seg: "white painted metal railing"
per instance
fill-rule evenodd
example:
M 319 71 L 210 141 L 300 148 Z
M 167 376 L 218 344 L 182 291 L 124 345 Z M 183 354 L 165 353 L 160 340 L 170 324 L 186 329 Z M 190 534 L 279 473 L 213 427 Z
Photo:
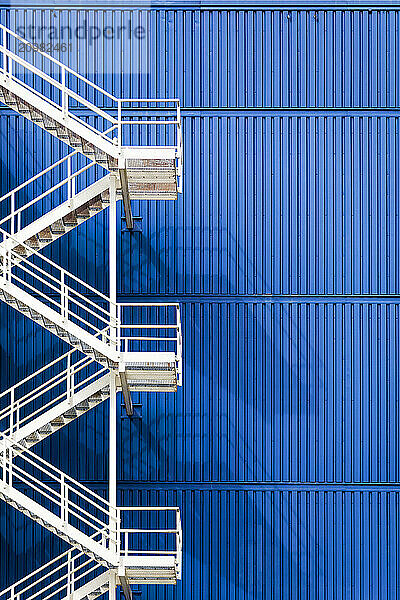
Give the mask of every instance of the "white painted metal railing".
M 87 201 L 86 195 L 77 199 L 79 178 L 94 177 L 96 187 L 83 188 L 96 197 L 108 188 L 115 204 L 110 204 L 110 220 L 116 226 L 116 174 L 97 179 L 99 166 L 92 161 L 82 167 L 74 162 L 79 152 L 72 152 L 0 198 L 0 209 L 10 206 L 9 214 L 0 213 L 0 284 L 3 298 L 43 324 L 65 338 L 65 331 L 82 342 L 82 351 L 86 345 L 112 359 L 105 368 L 95 360 L 71 350 L 0 394 L 0 404 L 8 403 L 0 412 L 0 487 L 2 497 L 69 541 L 111 567 L 134 564 L 135 557 L 151 557 L 173 557 L 177 575 L 180 579 L 182 556 L 182 530 L 179 507 L 115 507 L 115 497 L 110 493 L 110 502 L 41 458 L 19 442 L 38 432 L 52 422 L 53 409 L 59 405 L 57 416 L 71 412 L 69 403 L 86 403 L 89 393 L 98 394 L 110 389 L 115 403 L 117 378 L 110 370 L 120 366 L 121 381 L 125 361 L 140 362 L 135 353 L 168 353 L 166 360 L 171 361 L 170 353 L 175 352 L 178 385 L 182 385 L 182 331 L 179 305 L 175 303 L 116 303 L 116 278 L 110 277 L 110 298 L 41 254 L 29 244 L 35 212 L 40 213 L 40 226 L 55 216 L 56 221 Z M 16 54 L 16 42 L 30 43 L 0 24 L 0 82 L 6 90 L 13 89 L 16 94 L 9 104 L 18 107 L 18 91 L 22 100 L 21 114 L 36 110 L 35 102 L 41 103 L 42 114 L 70 129 L 83 139 L 90 131 L 92 147 L 115 158 L 124 158 L 124 150 L 133 136 L 153 143 L 174 138 L 171 146 L 164 146 L 172 157 L 175 150 L 178 191 L 182 189 L 182 128 L 179 99 L 119 99 L 48 55 L 36 49 L 30 56 L 41 59 L 41 68 Z M 98 561 L 73 548 L 0 593 L 0 600 L 58 600 L 72 597 L 86 580 L 106 572 Z M 30 192 L 42 178 L 54 175 L 66 165 L 68 173 L 49 187 L 43 183 L 39 194 Z M 51 194 L 58 192 L 63 199 L 56 215 L 48 211 Z M 82 105 L 100 127 L 95 127 L 79 117 L 75 109 Z M 81 86 L 96 100 L 101 100 L 101 108 L 79 92 Z M 30 196 L 27 201 L 18 199 L 19 192 Z M 172 514 L 174 523 L 167 517 Z
M 43 367 L 0 394 L 0 403 L 7 402 L 7 406 L 0 411 L 0 429 L 4 435 L 11 435 L 17 432 L 26 425 L 37 419 L 42 418 L 41 424 L 46 424 L 46 413 L 55 406 L 66 400 L 71 401 L 75 394 L 83 390 L 100 377 L 108 373 L 108 369 L 100 366 L 95 360 L 86 356 L 79 358 L 80 353 L 76 350 L 71 350 Z M 60 370 L 59 374 L 53 375 L 56 370 Z M 86 371 L 94 371 L 88 375 Z M 50 394 L 52 399 L 48 400 Z
M 2 238 L 0 245 L 0 255 L 2 262 L 0 273 L 0 285 L 2 278 L 4 286 L 8 282 L 15 285 L 21 289 L 37 298 L 48 307 L 61 316 L 64 320 L 73 322 L 93 336 L 102 336 L 102 341 L 109 345 L 115 347 L 115 340 L 111 339 L 109 327 L 117 327 L 116 313 L 117 307 L 110 298 L 46 257 L 1 229 L 0 231 L 0 239 Z M 22 257 L 15 247 L 17 243 L 19 248 L 36 257 L 36 263 Z M 90 300 L 89 295 L 97 297 L 105 305 L 105 309 L 94 301 Z M 78 292 L 78 287 L 86 293 Z
M 9 282 L 38 299 L 42 303 L 62 317 L 65 322 L 73 322 L 81 328 L 86 340 L 90 345 L 90 339 L 87 335 L 101 338 L 102 342 L 120 355 L 127 352 L 138 351 L 137 343 L 164 344 L 163 351 L 175 351 L 177 358 L 179 379 L 181 382 L 182 364 L 182 334 L 179 303 L 113 303 L 110 298 L 30 247 L 23 243 L 18 243 L 19 249 L 23 248 L 36 258 L 36 262 L 23 258 L 15 248 L 17 239 L 1 229 L 0 231 L 3 241 L 0 245 L 0 255 L 2 262 L 0 269 L 0 285 Z M 147 318 L 143 323 L 134 323 L 126 319 L 124 315 L 135 310 L 147 311 Z M 157 320 L 157 312 L 168 310 L 172 308 L 175 318 L 173 323 L 168 323 L 168 316 L 165 312 L 164 318 Z M 96 297 L 105 307 L 90 299 L 89 295 Z M 155 317 L 149 318 L 148 313 L 153 309 Z M 149 331 L 154 331 L 156 335 L 149 335 Z M 78 287 L 85 293 L 77 292 Z
M 149 555 L 156 556 L 174 556 L 177 567 L 177 576 L 180 580 L 182 557 L 182 528 L 180 511 L 179 507 L 168 506 L 166 507 L 117 507 L 118 539 L 119 555 L 126 559 L 125 564 L 129 566 L 129 557 Z M 164 516 L 165 527 L 124 527 L 120 525 L 127 519 L 135 517 L 137 519 L 142 517 L 147 513 L 150 515 L 155 515 L 158 521 Z M 156 534 L 165 536 L 163 540 L 158 542 L 158 546 L 156 549 L 152 547 L 143 539 Z M 167 526 L 168 518 L 168 513 L 172 513 L 174 518 L 174 522 L 173 526 Z M 141 538 L 139 543 L 137 538 Z
M 66 525 L 70 525 L 88 536 L 101 533 L 102 543 L 108 547 L 116 538 L 118 528 L 114 509 L 109 502 L 79 482 L 69 476 L 23 446 L 15 442 L 0 432 L 0 478 L 3 485 L 11 488 L 22 489 L 27 498 L 40 504 L 39 511 L 41 506 L 45 506 Z
M 2 65 L 0 71 L 4 76 L 17 81 L 43 100 L 62 112 L 64 116 L 75 120 L 110 144 L 110 154 L 117 157 L 129 138 L 124 132 L 127 128 L 137 127 L 141 129 L 146 128 L 173 127 L 175 132 L 175 140 L 173 144 L 176 153 L 179 191 L 182 191 L 182 129 L 179 99 L 159 99 L 118 98 L 51 56 L 36 48 L 19 35 L 0 24 L 1 37 L 0 50 Z M 93 116 L 101 118 L 107 125 L 106 129 L 102 130 L 92 126 L 75 114 L 71 108 L 73 102 L 83 106 L 90 111 Z M 36 76 L 42 84 L 46 83 L 60 94 L 57 102 L 44 95 L 32 85 L 27 84 L 22 75 L 27 73 Z M 19 56 L 15 51 L 17 41 L 31 47 L 31 57 L 40 56 L 42 64 L 48 62 L 47 72 Z M 76 90 L 80 84 L 107 107 L 100 108 L 73 89 L 71 81 L 75 81 Z M 129 118 L 132 111 L 140 115 L 136 118 Z M 155 112 L 154 117 L 145 114 Z M 22 73 L 16 72 L 17 65 Z M 117 149 L 117 155 L 112 149 Z
M 49 600 L 54 599 L 58 600 L 63 597 L 69 597 L 85 583 L 88 577 L 93 578 L 105 571 L 105 567 L 101 566 L 93 559 L 87 557 L 82 551 L 72 548 L 53 559 L 7 588 L 0 593 L 0 600 Z M 93 541 L 101 542 L 101 532 L 92 536 Z
M 153 351 L 156 347 L 160 351 L 174 351 L 176 356 L 178 385 L 182 385 L 182 331 L 180 311 L 180 305 L 176 303 L 117 303 L 117 346 L 121 354 L 140 351 Z
M 150 555 L 154 556 L 173 556 L 177 567 L 177 578 L 181 579 L 182 551 L 182 527 L 179 507 L 118 507 L 117 511 L 118 533 L 118 546 L 121 557 L 125 560 L 125 564 L 129 565 L 130 560 L 136 556 Z M 0 593 L 0 600 L 49 600 L 69 597 L 90 579 L 94 578 L 105 572 L 105 568 L 79 550 L 72 548 L 48 562 L 43 566 L 24 577 Z M 123 513 L 138 516 L 151 512 L 157 519 L 161 519 L 166 512 L 174 514 L 174 527 L 165 528 L 121 528 L 120 524 L 123 520 Z M 163 537 L 169 537 L 173 539 L 173 547 L 168 550 L 157 548 L 153 548 L 145 550 L 139 547 L 138 538 L 158 534 Z M 103 530 L 90 537 L 95 541 L 102 543 Z M 161 546 L 166 544 L 165 542 L 161 542 Z
M 16 187 L 12 190 L 0 197 L 0 203 L 9 201 L 9 214 L 0 220 L 0 227 L 7 230 L 12 235 L 20 231 L 22 226 L 26 226 L 29 222 L 34 220 L 33 216 L 28 219 L 24 218 L 27 213 L 28 209 L 33 209 L 40 201 L 50 197 L 55 192 L 59 190 L 63 195 L 63 200 L 70 203 L 71 209 L 73 208 L 72 202 L 78 190 L 78 183 L 80 176 L 89 171 L 95 172 L 99 167 L 93 160 L 82 167 L 78 168 L 74 164 L 74 159 L 79 153 L 75 151 L 62 158 Z M 42 187 L 48 187 L 45 191 L 37 195 L 20 205 L 18 198 L 20 191 L 22 196 L 31 191 L 27 188 L 36 183 L 40 183 Z M 45 180 L 39 181 L 50 176 L 57 170 L 64 166 L 67 166 L 67 176 L 61 179 L 49 187 Z

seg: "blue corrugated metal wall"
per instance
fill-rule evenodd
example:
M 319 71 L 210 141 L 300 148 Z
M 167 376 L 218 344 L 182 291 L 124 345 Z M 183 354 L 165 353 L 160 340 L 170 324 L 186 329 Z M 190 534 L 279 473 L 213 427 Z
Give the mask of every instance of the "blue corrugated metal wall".
M 226 600 L 400 598 L 400 404 L 400 319 L 400 228 L 399 193 L 400 10 L 395 6 L 340 6 L 271 7 L 257 1 L 245 8 L 218 0 L 199 4 L 157 3 L 140 16 L 148 29 L 149 72 L 146 76 L 112 73 L 120 47 L 116 41 L 113 55 L 104 56 L 101 40 L 70 55 L 70 64 L 120 96 L 180 96 L 183 105 L 185 157 L 185 192 L 176 204 L 142 203 L 143 234 L 120 234 L 119 287 L 123 301 L 140 297 L 178 299 L 182 302 L 184 335 L 184 387 L 175 395 L 142 395 L 143 420 L 121 419 L 119 435 L 119 491 L 121 503 L 179 504 L 182 509 L 184 533 L 183 582 L 175 589 L 143 588 L 141 597 Z M 100 407 L 42 444 L 43 455 L 74 476 L 103 490 L 107 476 L 107 407 Z M 1 192 L 55 160 L 65 148 L 4 107 L 0 108 Z M 2 389 L 57 355 L 62 343 L 5 306 L 0 306 L 1 385 Z M 60 550 L 58 540 L 1 503 L 0 508 L 0 588 L 14 581 Z M 100 215 L 51 247 L 51 256 L 92 284 L 107 290 L 107 219 Z M 73 24 L 122 23 L 136 12 L 111 2 L 104 8 L 97 3 L 63 12 L 36 9 L 35 18 Z M 1 12 L 1 21 L 10 25 L 33 12 L 22 6 Z M 136 61 L 125 39 L 123 61 Z

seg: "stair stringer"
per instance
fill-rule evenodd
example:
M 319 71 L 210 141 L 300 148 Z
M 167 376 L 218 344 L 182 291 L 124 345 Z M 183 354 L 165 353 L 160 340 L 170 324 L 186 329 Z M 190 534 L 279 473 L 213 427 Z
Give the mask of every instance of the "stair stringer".
M 44 414 L 33 420 L 19 429 L 9 437 L 14 442 L 30 448 L 37 443 L 68 424 L 61 425 L 32 443 L 28 442 L 27 438 L 40 430 L 40 428 L 50 424 L 61 417 L 69 411 L 97 394 L 101 395 L 101 399 L 86 410 L 85 413 L 106 400 L 109 396 L 110 375 L 106 374 L 72 395 L 71 400 L 64 400 L 49 410 Z M 73 420 L 77 419 L 81 415 L 77 415 Z M 101 394 L 102 390 L 106 393 Z
M 0 276 L 0 293 L 1 290 L 13 298 L 13 301 L 7 300 L 6 296 L 2 299 L 8 304 L 23 314 L 26 314 L 18 305 L 14 306 L 15 301 L 20 303 L 41 316 L 43 320 L 49 321 L 47 325 L 43 322 L 41 325 L 62 339 L 68 338 L 68 342 L 77 347 L 85 354 L 92 357 L 99 362 L 107 364 L 108 368 L 118 368 L 119 358 L 118 353 L 106 344 L 74 323 L 67 319 L 63 319 L 61 315 L 14 284 L 6 280 Z M 64 336 L 59 334 L 58 330 L 65 332 Z M 75 343 L 70 338 L 77 339 Z
M 73 600 L 93 600 L 109 590 L 110 578 L 109 571 L 106 571 L 92 580 L 85 584 L 80 587 L 73 592 Z M 70 595 L 68 595 L 63 598 L 67 599 L 72 600 Z
M 23 514 L 61 538 L 72 546 L 78 549 L 108 568 L 117 567 L 119 563 L 119 559 L 117 555 L 110 550 L 69 524 L 66 523 L 59 517 L 33 500 L 9 485 L 3 485 L 0 489 L 0 498 Z
M 66 114 L 59 108 L 33 92 L 16 80 L 2 74 L 0 74 L 0 88 L 4 87 L 8 92 L 17 96 L 29 107 L 51 119 L 58 123 L 60 127 L 64 128 L 101 151 L 105 156 L 104 160 L 107 161 L 109 170 L 117 169 L 118 165 L 118 158 L 121 154 L 117 145 L 101 136 L 100 134 L 93 131 L 77 118 L 76 119 Z M 50 133 L 59 139 L 61 138 L 51 129 L 46 128 L 41 120 L 34 120 L 36 124 Z M 22 112 L 15 106 L 11 106 L 4 98 L 4 102 L 14 110 L 30 120 L 33 121 L 28 112 Z M 96 154 L 85 152 L 84 145 L 79 151 L 86 156 L 99 162 L 96 158 Z
M 0 249 L 13 250 L 21 244 L 25 244 L 28 240 L 54 225 L 72 212 L 82 207 L 88 202 L 105 193 L 110 188 L 110 175 L 107 175 L 97 181 L 78 193 L 70 200 L 64 202 L 41 216 L 28 225 L 0 244 Z M 65 234 L 60 234 L 49 241 L 48 244 L 42 243 L 43 248 Z M 34 253 L 34 249 L 32 252 L 27 251 L 23 256 L 24 259 Z M 82 221 L 84 222 L 92 217 L 90 216 Z M 74 227 L 79 227 L 79 223 Z M 68 233 L 69 229 L 64 232 Z

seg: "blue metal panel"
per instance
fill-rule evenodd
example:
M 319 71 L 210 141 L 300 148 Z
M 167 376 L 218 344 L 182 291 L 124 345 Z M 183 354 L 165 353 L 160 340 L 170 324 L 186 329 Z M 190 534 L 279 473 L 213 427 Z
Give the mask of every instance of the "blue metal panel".
M 257 1 L 244 8 L 233 0 L 193 5 L 159 1 L 149 10 L 87 2 L 85 10 L 39 10 L 27 4 L 0 14 L 1 22 L 15 23 L 22 16 L 75 28 L 86 19 L 89 26 L 117 25 L 140 16 L 148 34 L 148 69 L 144 69 L 130 40 L 114 41 L 108 53 L 103 36 L 88 46 L 75 40 L 71 53 L 60 57 L 117 95 L 180 96 L 183 104 L 185 159 L 185 190 L 177 203 L 147 202 L 134 205 L 134 212 L 143 215 L 143 233 L 119 233 L 119 287 L 121 300 L 146 298 L 182 300 L 184 339 L 184 387 L 176 395 L 141 394 L 143 420 L 121 418 L 119 433 L 119 491 L 121 504 L 179 504 L 182 509 L 185 548 L 183 580 L 177 589 L 143 588 L 141 598 L 206 598 L 258 600 L 266 598 L 399 598 L 399 385 L 400 248 L 399 185 L 399 98 L 398 35 L 400 12 L 398 7 L 331 7 L 324 1 L 301 8 L 290 2 L 273 10 Z M 70 474 L 105 492 L 107 473 L 107 406 L 101 406 L 45 441 L 37 451 Z M 66 146 L 0 106 L 1 186 L 2 193 L 66 153 Z M 2 389 L 59 354 L 62 343 L 5 306 L 0 306 L 1 385 Z M 0 589 L 62 550 L 57 539 L 0 503 Z M 107 215 L 99 215 L 52 246 L 46 254 L 103 291 L 107 291 Z M 116 71 L 123 47 L 123 73 Z

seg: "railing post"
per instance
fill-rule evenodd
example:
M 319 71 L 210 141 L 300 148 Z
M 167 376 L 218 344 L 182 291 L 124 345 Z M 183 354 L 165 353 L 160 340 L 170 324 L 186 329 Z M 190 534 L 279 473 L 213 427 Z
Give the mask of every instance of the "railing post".
M 69 499 L 69 487 L 65 480 L 65 476 L 63 472 L 60 477 L 60 496 L 61 500 L 60 511 L 60 517 L 63 522 L 64 526 L 68 525 Z
M 178 366 L 179 384 L 182 385 L 182 332 L 181 328 L 180 309 L 179 304 L 176 308 L 176 312 L 177 334 L 176 336 L 177 340 L 177 352 Z
M 67 557 L 68 566 L 67 569 L 67 596 L 71 596 L 73 592 L 72 585 L 72 578 L 73 566 L 72 551 L 69 551 Z
M 116 519 L 117 517 L 116 526 L 116 530 L 117 546 L 116 550 L 119 557 L 121 554 L 121 511 L 117 507 L 116 512 Z
M 120 304 L 118 304 L 117 307 L 117 337 L 116 341 L 117 345 L 117 352 L 120 353 L 122 352 L 121 343 L 121 314 L 122 308 Z
M 9 423 L 10 435 L 14 434 L 13 433 L 14 425 L 14 420 L 15 400 L 15 390 L 13 387 L 10 393 L 11 397 L 10 406 L 10 425 Z
M 11 195 L 11 207 L 10 205 L 11 211 L 11 225 L 10 229 L 11 231 L 11 235 L 14 235 L 15 233 L 15 192 L 12 192 Z
M 60 296 L 61 314 L 63 321 L 68 320 L 68 291 L 67 287 L 65 283 L 65 270 L 60 268 Z
M 117 103 L 117 121 L 118 119 L 117 128 L 117 132 L 118 148 L 119 152 L 121 152 L 122 144 L 122 100 L 118 98 Z
M 70 589 L 71 589 L 70 600 L 72 600 L 74 591 L 75 579 L 75 558 L 72 558 L 71 572 Z
M 67 388 L 67 401 L 72 404 L 72 400 L 74 393 L 74 372 L 73 367 L 71 363 L 71 355 L 70 352 L 67 356 L 67 374 L 66 378 Z
M 178 192 L 182 193 L 182 177 L 183 173 L 182 164 L 183 144 L 182 137 L 181 111 L 180 107 L 180 103 L 178 100 L 177 107 L 177 134 L 178 166 L 177 170 L 178 180 Z
M 117 316 L 117 258 L 117 236 L 116 232 L 117 228 L 117 203 L 116 191 L 117 185 L 115 176 L 111 176 L 110 181 L 110 194 L 109 217 L 109 272 L 110 300 L 109 304 L 110 320 L 110 346 L 117 347 Z
M 71 156 L 68 156 L 67 161 L 67 194 L 68 206 L 72 206 L 72 199 L 75 195 L 75 179 L 72 174 L 72 167 Z
M 2 451 L 2 474 L 3 484 L 6 485 L 7 483 L 6 461 L 6 441 L 4 436 L 1 441 Z
M 6 74 L 6 70 L 7 56 L 6 58 L 7 42 L 6 38 L 7 34 L 6 32 L 2 27 L 2 42 L 1 47 L 2 45 L 3 61 L 3 68 L 4 74 Z
M 11 488 L 12 487 L 13 479 L 13 463 L 12 465 L 13 457 L 13 450 L 11 446 L 8 449 L 9 462 L 9 466 L 8 471 L 9 471 L 8 476 L 8 484 Z
M 66 86 L 66 70 L 64 66 L 61 69 L 61 82 L 62 104 L 62 110 L 64 117 L 65 119 L 68 113 L 68 96 Z
M 10 250 L 6 248 L 0 251 L 3 261 L 1 274 L 5 284 L 6 281 L 10 280 L 9 276 L 11 271 L 10 263 L 9 265 L 10 259 Z M 4 240 L 4 235 L 3 238 Z
M 5 284 L 6 276 L 6 253 L 4 249 L 0 247 L 1 267 L 0 277 L 4 280 L 4 284 Z M 1 237 L 3 242 L 5 237 L 3 234 Z
M 71 176 L 71 199 L 73 199 L 75 197 L 76 193 L 76 176 L 72 175 Z
M 11 249 L 7 249 L 6 251 L 5 260 L 5 279 L 9 281 L 11 281 Z

